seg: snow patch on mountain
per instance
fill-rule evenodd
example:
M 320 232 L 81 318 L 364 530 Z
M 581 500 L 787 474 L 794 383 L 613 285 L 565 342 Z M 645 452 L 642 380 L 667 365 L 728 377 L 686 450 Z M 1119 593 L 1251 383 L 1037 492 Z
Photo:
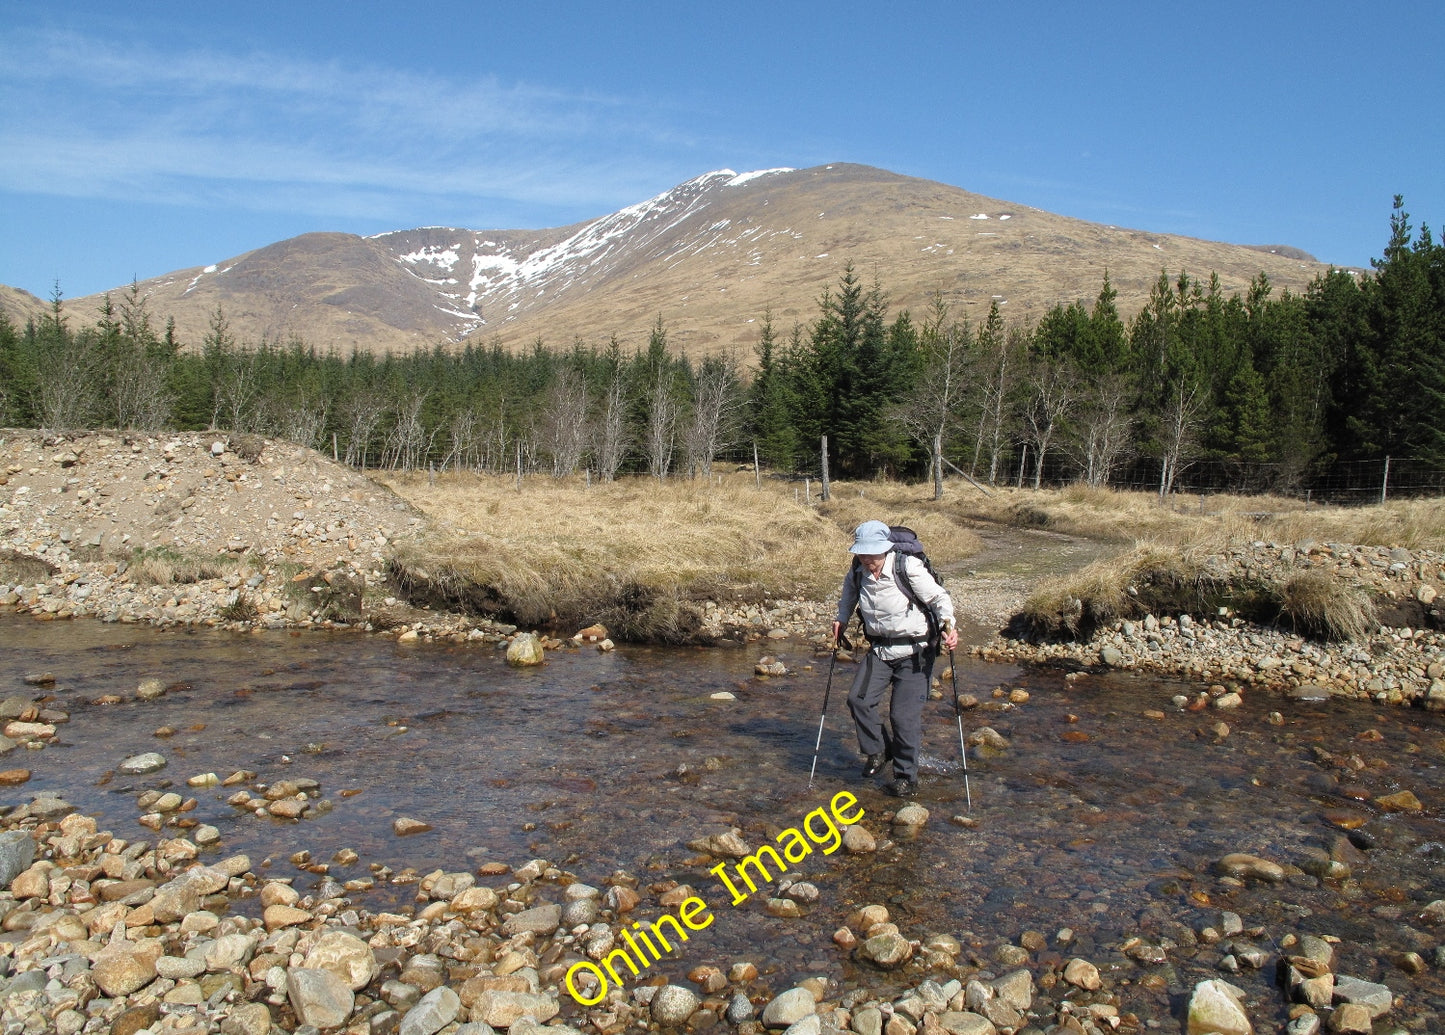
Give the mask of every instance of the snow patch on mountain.
M 748 184 L 760 178 L 795 171 L 781 168 L 742 173 L 727 169 L 705 173 L 656 196 L 583 224 L 567 238 L 541 247 L 536 241 L 524 244 L 493 231 L 461 231 L 442 228 L 392 232 L 408 242 L 406 251 L 392 257 L 414 275 L 435 285 L 459 283 L 460 292 L 446 295 L 468 310 L 480 310 L 484 318 L 491 313 L 512 313 L 533 299 L 584 288 L 623 270 L 625 265 L 648 257 L 670 261 L 716 247 L 735 246 L 754 229 L 730 231 L 730 219 L 706 218 L 706 210 L 721 199 L 719 191 Z
M 758 178 L 771 175 L 797 171 L 792 168 L 781 167 L 772 169 L 761 170 L 735 175 L 727 182 L 726 186 L 731 187 L 741 186 Z

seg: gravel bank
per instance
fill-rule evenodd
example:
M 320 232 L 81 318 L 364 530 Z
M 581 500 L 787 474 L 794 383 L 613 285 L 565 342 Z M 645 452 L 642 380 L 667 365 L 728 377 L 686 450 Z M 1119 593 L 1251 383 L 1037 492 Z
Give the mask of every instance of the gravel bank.
M 1283 582 L 1298 572 L 1320 571 L 1361 589 L 1375 599 L 1381 624 L 1360 641 L 1330 643 L 1307 639 L 1278 629 L 1260 626 L 1226 612 L 1212 615 L 1147 615 L 1137 620 L 1116 622 L 1084 642 L 1036 644 L 1003 635 L 974 649 L 979 657 L 1110 668 L 1144 669 L 1200 680 L 1215 698 L 1248 688 L 1281 690 L 1298 695 L 1320 694 L 1445 711 L 1445 638 L 1437 594 L 1445 581 L 1445 557 L 1437 552 L 1307 541 L 1295 544 L 1259 542 L 1208 559 L 1205 570 L 1223 583 Z

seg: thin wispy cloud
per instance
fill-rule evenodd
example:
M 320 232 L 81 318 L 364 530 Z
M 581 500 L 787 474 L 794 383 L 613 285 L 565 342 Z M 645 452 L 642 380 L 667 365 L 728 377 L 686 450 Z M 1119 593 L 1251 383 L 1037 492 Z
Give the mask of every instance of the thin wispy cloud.
M 208 52 L 167 53 L 83 36 L 21 34 L 0 43 L 0 186 L 14 191 L 109 200 L 201 204 L 220 198 L 253 208 L 391 220 L 415 209 L 417 198 L 451 199 L 460 207 L 476 199 L 557 206 L 593 205 L 599 212 L 634 199 L 639 182 L 692 175 L 692 168 L 658 169 L 656 155 L 665 147 L 675 163 L 679 144 L 689 138 L 666 109 L 633 99 L 576 94 L 483 76 L 420 75 L 391 69 Z

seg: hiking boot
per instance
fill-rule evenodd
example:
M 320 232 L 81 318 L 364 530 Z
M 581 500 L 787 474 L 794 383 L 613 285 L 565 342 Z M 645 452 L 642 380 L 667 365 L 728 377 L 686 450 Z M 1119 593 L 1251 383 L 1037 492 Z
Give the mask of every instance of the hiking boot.
M 901 798 L 910 798 L 915 796 L 917 792 L 917 781 L 899 777 L 887 783 L 884 788 L 885 793 L 891 796 Z
M 862 771 L 862 776 L 866 778 L 874 776 L 880 773 L 889 760 L 888 754 L 871 754 L 867 756 Z

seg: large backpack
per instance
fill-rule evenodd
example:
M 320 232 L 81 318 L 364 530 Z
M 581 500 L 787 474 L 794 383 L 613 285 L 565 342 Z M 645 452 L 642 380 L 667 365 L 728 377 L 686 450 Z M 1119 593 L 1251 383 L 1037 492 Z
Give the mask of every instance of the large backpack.
M 927 572 L 938 584 L 942 583 L 915 532 L 904 526 L 889 526 L 889 537 L 893 552 L 914 557 L 921 561 Z M 912 586 L 901 557 L 895 561 L 894 572 L 899 588 L 910 602 L 909 607 L 918 606 L 924 615 L 929 629 L 929 643 L 935 650 L 941 635 L 937 620 L 931 609 L 924 604 Z M 861 588 L 864 569 L 860 560 L 855 556 L 851 572 L 856 600 L 861 598 Z M 866 622 L 862 621 L 861 602 L 856 612 L 867 636 Z M 870 641 L 875 639 L 870 635 Z

